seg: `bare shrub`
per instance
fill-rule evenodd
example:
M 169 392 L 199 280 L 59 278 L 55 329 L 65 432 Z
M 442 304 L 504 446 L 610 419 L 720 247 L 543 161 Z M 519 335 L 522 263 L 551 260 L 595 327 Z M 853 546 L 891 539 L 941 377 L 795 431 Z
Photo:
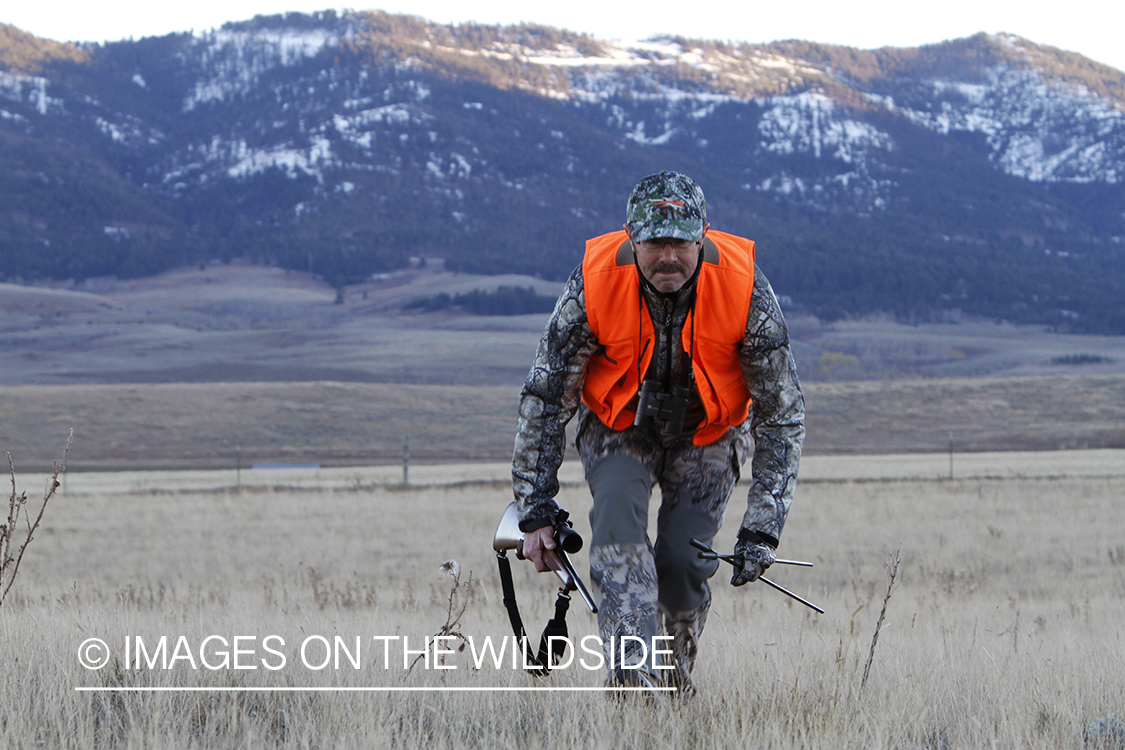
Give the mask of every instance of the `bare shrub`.
M 12 489 L 7 517 L 0 527 L 0 606 L 5 601 L 18 573 L 25 552 L 41 522 L 47 505 L 60 486 L 58 479 L 65 469 L 65 464 L 73 436 L 73 430 L 71 430 L 66 441 L 61 462 L 54 462 L 51 475 L 47 481 L 43 499 L 33 521 L 27 503 L 26 491 L 17 495 L 15 471 L 11 453 L 7 453 Z M 27 530 L 13 552 L 13 542 L 19 535 L 17 528 L 22 515 Z
M 471 596 L 473 580 L 471 570 L 458 608 L 458 593 L 462 585 L 460 578 L 460 564 L 455 560 L 446 560 L 438 570 L 452 580 L 447 602 L 446 621 L 432 637 L 438 638 L 443 637 L 452 637 L 461 641 L 457 652 L 463 652 L 468 643 L 466 636 L 462 633 L 461 619 L 467 610 Z M 410 666 L 411 670 L 423 656 L 418 656 Z

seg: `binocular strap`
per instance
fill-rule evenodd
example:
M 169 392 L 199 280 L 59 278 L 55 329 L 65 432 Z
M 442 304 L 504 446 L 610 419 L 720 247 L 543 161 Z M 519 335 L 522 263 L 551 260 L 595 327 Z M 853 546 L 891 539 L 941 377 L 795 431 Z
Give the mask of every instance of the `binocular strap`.
M 505 554 L 499 553 L 497 556 L 503 594 L 503 602 L 515 635 L 524 651 L 524 664 L 535 665 L 536 669 L 528 671 L 537 676 L 546 676 L 549 672 L 552 664 L 561 659 L 566 649 L 568 630 L 565 620 L 571 599 L 564 588 L 560 588 L 555 604 L 554 617 L 549 620 L 542 634 L 537 655 L 532 656 L 527 647 L 528 640 L 516 600 L 510 562 Z M 550 641 L 552 636 L 561 640 Z

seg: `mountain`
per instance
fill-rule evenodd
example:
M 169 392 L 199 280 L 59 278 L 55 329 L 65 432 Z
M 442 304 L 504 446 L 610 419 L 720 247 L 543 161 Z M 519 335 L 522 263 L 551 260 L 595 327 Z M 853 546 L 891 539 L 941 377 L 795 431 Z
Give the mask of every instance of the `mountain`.
M 413 16 L 330 11 L 257 18 L 200 34 L 179 34 L 101 45 L 59 45 L 0 24 L 0 281 L 147 275 L 177 266 L 235 258 L 318 273 L 338 287 L 407 263 L 409 256 L 444 258 L 447 269 L 564 278 L 579 261 L 584 239 L 621 226 L 627 192 L 640 176 L 665 167 L 686 171 L 704 186 L 714 227 L 756 238 L 760 264 L 788 305 L 829 318 L 883 311 L 911 320 L 948 319 L 966 313 L 1083 332 L 1125 332 L 1125 72 L 1011 35 L 981 35 L 920 48 L 864 50 L 794 41 L 758 45 L 675 38 L 621 44 L 542 26 L 438 25 Z

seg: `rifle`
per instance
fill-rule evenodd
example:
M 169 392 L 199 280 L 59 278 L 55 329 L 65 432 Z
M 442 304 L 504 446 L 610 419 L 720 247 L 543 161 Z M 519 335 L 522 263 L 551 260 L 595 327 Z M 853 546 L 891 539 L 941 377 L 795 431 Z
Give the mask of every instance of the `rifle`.
M 561 511 L 555 521 L 553 535 L 557 546 L 555 550 L 544 550 L 544 559 L 562 583 L 556 598 L 554 618 L 548 621 L 541 637 L 538 655 L 533 657 L 525 652 L 525 661 L 539 667 L 532 673 L 542 677 L 549 672 L 553 660 L 561 659 L 566 647 L 568 632 L 565 620 L 570 601 L 569 592 L 576 590 L 593 613 L 597 614 L 597 606 L 568 557 L 581 550 L 583 543 L 581 536 L 572 529 L 567 511 Z M 493 547 L 497 556 L 503 592 L 503 601 L 516 637 L 526 646 L 527 637 L 518 608 L 507 550 L 515 549 L 517 559 L 524 559 L 523 552 L 524 533 L 520 530 L 516 503 L 512 502 L 507 507 L 494 534 Z M 548 641 L 551 636 L 557 637 L 555 641 Z

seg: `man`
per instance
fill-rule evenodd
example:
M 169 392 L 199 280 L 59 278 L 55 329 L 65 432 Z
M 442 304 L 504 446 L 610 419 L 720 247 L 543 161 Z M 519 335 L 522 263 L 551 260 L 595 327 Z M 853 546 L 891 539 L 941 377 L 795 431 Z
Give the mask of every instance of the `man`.
M 770 285 L 754 263 L 754 242 L 708 229 L 703 191 L 688 176 L 667 171 L 642 178 L 628 198 L 625 229 L 588 241 L 583 263 L 569 278 L 541 340 L 521 395 L 512 477 L 527 558 L 545 572 L 544 549 L 553 549 L 552 526 L 560 510 L 555 500 L 568 420 L 579 411 L 577 445 L 592 494 L 590 559 L 592 583 L 599 594 L 599 630 L 604 645 L 632 635 L 651 647 L 653 635 L 670 634 L 674 671 L 653 671 L 651 659 L 638 669 L 624 669 L 617 651 L 606 684 L 657 685 L 665 673 L 680 689 L 691 690 L 690 677 L 710 603 L 709 579 L 719 562 L 699 560 L 688 538 L 711 542 L 723 521 L 725 506 L 751 446 L 753 480 L 734 553 L 742 559 L 731 580 L 736 587 L 755 580 L 771 564 L 793 495 L 804 434 L 804 406 L 782 314 Z M 662 488 L 655 544 L 646 536 L 648 504 L 653 486 Z M 645 655 L 633 639 L 627 639 L 626 666 L 639 664 Z

